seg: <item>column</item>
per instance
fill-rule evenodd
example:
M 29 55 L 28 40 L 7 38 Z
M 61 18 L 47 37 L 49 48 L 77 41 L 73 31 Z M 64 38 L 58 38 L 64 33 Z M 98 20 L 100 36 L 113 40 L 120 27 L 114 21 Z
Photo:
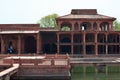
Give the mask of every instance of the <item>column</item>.
M 21 54 L 21 35 L 18 35 L 18 54 Z
M 43 53 L 42 50 L 42 37 L 40 33 L 39 35 L 39 50 L 40 52 L 38 53 Z
M 99 30 L 100 26 L 100 22 L 97 22 L 97 31 L 100 31 L 100 28 Z
M 81 22 L 79 20 L 78 24 L 78 28 L 79 30 L 78 31 L 82 30 L 81 29 L 81 25 L 80 27 Z
M 71 54 L 73 55 L 74 52 L 73 47 L 73 33 L 71 33 Z
M 57 33 L 57 52 L 59 55 L 60 52 L 60 48 L 59 50 L 60 45 L 59 38 L 59 33 Z
M 91 30 L 94 30 L 93 23 L 94 25 L 94 22 L 90 22 L 91 24 Z
M 40 52 L 40 36 L 38 32 L 36 37 L 38 38 L 36 38 L 37 42 L 37 51 L 36 51 L 38 55 Z
M 106 55 L 108 55 L 108 33 L 106 33 Z
M 98 48 L 97 37 L 97 32 L 95 35 L 95 55 L 98 55 Z
M 84 31 L 83 34 L 83 55 L 86 55 L 86 48 L 85 39 L 86 35 Z
M 113 22 L 109 22 L 109 31 L 113 31 L 114 30 L 112 24 L 113 26 Z
M 72 23 L 72 31 L 74 31 L 74 24 L 75 24 L 72 20 L 71 25 Z
M 1 53 L 3 54 L 5 51 L 4 42 L 3 35 L 1 35 Z

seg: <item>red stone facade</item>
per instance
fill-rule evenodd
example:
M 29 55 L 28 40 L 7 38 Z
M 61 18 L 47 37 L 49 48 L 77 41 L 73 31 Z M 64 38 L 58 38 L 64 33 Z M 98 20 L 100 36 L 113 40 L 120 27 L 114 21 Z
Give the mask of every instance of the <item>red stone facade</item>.
M 9 52 L 8 49 L 9 49 L 11 45 L 14 51 L 10 54 L 24 54 L 33 53 L 40 54 L 45 53 L 52 54 L 57 53 L 62 54 L 66 54 L 66 53 L 70 54 L 85 55 L 83 56 L 90 55 L 107 55 L 112 54 L 116 55 L 120 54 L 120 31 L 114 31 L 113 26 L 113 21 L 117 18 L 102 15 L 98 14 L 96 9 L 73 9 L 70 14 L 56 18 L 56 19 L 58 26 L 58 30 L 51 28 L 40 28 L 38 24 L 0 24 L 0 46 L 1 44 L 0 50 L 1 54 L 5 54 Z

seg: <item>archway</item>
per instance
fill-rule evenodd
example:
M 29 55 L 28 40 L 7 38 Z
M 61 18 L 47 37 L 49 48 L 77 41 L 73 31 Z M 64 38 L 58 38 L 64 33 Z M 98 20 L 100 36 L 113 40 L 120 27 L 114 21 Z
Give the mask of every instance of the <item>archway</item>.
M 97 23 L 95 21 L 93 25 L 93 30 L 97 31 L 95 30 L 97 30 Z
M 78 24 L 77 21 L 74 25 L 74 30 L 79 30 Z
M 72 27 L 71 23 L 67 22 L 63 22 L 61 25 L 61 31 L 69 31 L 73 28 Z
M 109 23 L 107 22 L 102 22 L 100 25 L 100 30 L 103 31 L 108 31 L 109 29 Z
M 82 31 L 87 30 L 91 30 L 91 23 L 89 22 L 84 22 L 82 23 L 81 24 L 81 30 L 84 30 Z
M 26 36 L 25 43 L 25 47 L 24 45 L 25 49 L 25 52 L 28 53 L 36 53 L 36 41 L 34 37 L 32 36 L 28 36 L 27 38 Z

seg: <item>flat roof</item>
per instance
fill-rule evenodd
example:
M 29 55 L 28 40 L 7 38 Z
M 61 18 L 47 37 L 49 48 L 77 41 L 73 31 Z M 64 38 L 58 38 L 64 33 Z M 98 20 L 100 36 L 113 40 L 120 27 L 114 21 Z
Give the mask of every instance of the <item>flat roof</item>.
M 0 31 L 0 34 L 21 34 L 24 33 L 22 34 L 33 33 L 39 33 L 39 31 Z

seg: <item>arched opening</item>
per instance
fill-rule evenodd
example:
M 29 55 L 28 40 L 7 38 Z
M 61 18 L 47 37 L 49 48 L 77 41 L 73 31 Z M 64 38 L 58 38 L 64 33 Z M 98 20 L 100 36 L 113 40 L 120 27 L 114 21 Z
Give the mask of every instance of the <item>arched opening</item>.
M 78 23 L 75 23 L 74 26 L 74 30 L 79 30 Z
M 27 38 L 26 36 L 25 43 L 25 53 L 36 53 L 36 41 L 34 37 L 32 36 L 28 36 Z
M 95 21 L 93 24 L 93 30 L 95 30 L 96 32 L 97 28 L 97 23 Z
M 81 25 L 81 30 L 91 30 L 91 24 L 88 22 L 83 22 Z
M 108 31 L 109 29 L 109 23 L 107 22 L 102 22 L 100 25 L 100 31 Z
M 67 22 L 63 22 L 61 25 L 61 31 L 69 31 L 73 28 L 70 27 L 72 27 L 71 23 Z

